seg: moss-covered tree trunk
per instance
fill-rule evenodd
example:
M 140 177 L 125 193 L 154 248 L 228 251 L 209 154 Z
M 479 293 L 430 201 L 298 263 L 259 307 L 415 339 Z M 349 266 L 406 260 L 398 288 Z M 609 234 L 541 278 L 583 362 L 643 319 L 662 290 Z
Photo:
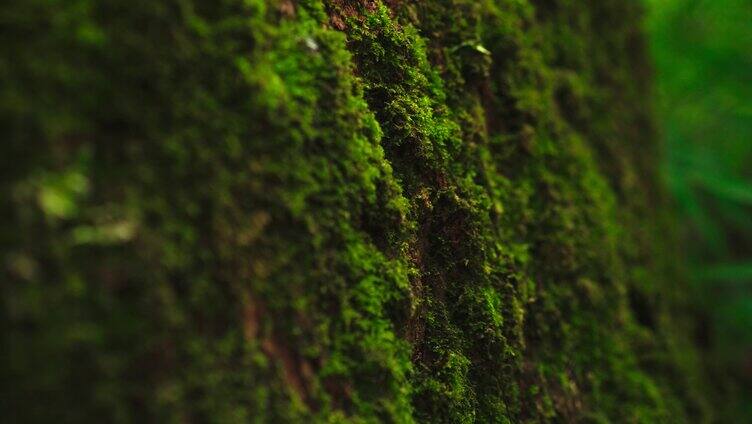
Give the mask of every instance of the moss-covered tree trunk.
M 651 120 L 649 68 L 640 27 L 641 7 L 633 0 L 277 0 L 6 0 L 0 8 L 1 239 L 3 415 L 17 422 L 646 422 L 698 422 L 710 418 L 691 341 L 669 217 L 657 180 L 658 147 Z

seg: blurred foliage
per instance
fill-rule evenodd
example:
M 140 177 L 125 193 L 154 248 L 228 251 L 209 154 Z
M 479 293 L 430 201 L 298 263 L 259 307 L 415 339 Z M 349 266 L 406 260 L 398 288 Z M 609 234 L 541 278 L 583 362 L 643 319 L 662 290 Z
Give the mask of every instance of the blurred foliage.
M 695 268 L 692 272 L 709 328 L 707 351 L 723 372 L 737 376 L 748 386 L 752 380 L 752 252 L 752 0 L 651 0 L 649 24 L 656 67 L 666 152 L 665 172 L 668 183 L 683 217 L 681 224 L 686 230 L 686 248 Z M 749 402 L 740 402 L 738 406 L 750 410 Z

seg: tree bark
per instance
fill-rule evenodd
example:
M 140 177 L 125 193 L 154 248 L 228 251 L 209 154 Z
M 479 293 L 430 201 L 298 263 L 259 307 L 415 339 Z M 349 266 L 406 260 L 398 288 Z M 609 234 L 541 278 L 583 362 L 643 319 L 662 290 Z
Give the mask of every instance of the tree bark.
M 670 214 L 657 174 L 660 153 L 651 112 L 650 76 L 638 2 L 627 0 L 325 0 L 148 0 L 10 0 L 0 13 L 2 154 L 2 323 L 4 380 L 10 382 L 2 401 L 12 421 L 103 422 L 698 422 L 710 419 Z

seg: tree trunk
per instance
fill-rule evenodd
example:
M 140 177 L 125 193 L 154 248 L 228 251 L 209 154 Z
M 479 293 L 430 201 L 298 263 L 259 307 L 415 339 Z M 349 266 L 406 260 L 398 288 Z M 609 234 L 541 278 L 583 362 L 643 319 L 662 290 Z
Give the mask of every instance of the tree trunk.
M 0 10 L 0 118 L 2 125 L 2 313 L 4 412 L 17 422 L 613 422 L 698 422 L 710 419 L 669 210 L 658 182 L 659 149 L 651 116 L 650 71 L 640 25 L 642 8 L 633 0 L 325 0 L 101 0 L 10 0 Z

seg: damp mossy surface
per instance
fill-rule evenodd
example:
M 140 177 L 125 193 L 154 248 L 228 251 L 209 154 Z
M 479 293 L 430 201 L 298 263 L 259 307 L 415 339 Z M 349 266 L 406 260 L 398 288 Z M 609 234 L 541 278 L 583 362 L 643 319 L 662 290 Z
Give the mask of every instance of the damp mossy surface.
M 671 219 L 657 176 L 658 147 L 651 112 L 650 69 L 640 28 L 642 7 L 632 0 L 435 0 L 429 1 L 199 0 L 11 0 L 0 9 L 0 122 L 2 129 L 2 271 L 3 412 L 14 422 L 503 422 L 705 422 L 713 419 L 693 336 Z

